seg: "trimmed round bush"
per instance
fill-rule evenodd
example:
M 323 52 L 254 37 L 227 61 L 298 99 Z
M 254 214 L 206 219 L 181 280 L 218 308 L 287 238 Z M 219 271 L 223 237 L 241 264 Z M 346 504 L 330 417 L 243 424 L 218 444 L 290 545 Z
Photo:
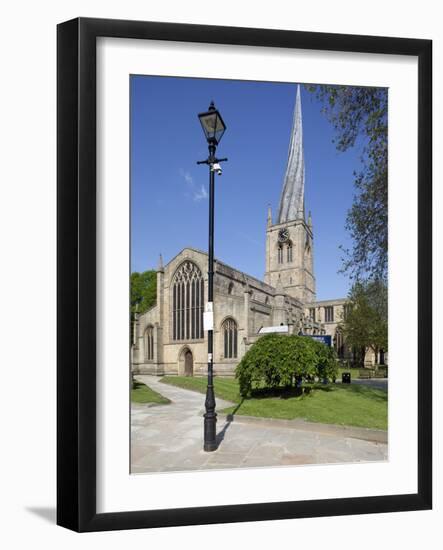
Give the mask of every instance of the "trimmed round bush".
M 337 374 L 337 363 L 334 350 L 322 343 L 305 336 L 273 334 L 261 336 L 246 353 L 236 368 L 236 377 L 239 381 L 240 393 L 243 397 L 250 396 L 253 389 L 258 388 L 267 388 L 271 389 L 291 387 L 297 380 L 317 377 L 321 379 L 334 380 Z

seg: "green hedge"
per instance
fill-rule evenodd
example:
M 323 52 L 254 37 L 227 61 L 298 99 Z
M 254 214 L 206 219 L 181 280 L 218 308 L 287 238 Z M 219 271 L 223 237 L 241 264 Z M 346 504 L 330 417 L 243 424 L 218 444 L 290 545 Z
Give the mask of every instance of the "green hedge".
M 334 380 L 337 375 L 337 361 L 335 351 L 324 344 L 304 336 L 273 334 L 263 335 L 248 351 L 236 367 L 236 377 L 239 381 L 240 393 L 244 398 L 251 395 L 252 390 L 258 388 L 288 388 L 301 379 L 308 379 L 313 380 L 316 376 L 321 380 L 325 379 Z

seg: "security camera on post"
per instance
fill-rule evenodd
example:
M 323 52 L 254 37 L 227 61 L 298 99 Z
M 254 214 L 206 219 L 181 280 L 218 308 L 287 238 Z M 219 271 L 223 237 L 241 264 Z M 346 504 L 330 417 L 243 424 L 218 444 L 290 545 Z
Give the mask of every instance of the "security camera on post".
M 213 163 L 210 168 L 214 173 L 214 170 L 217 174 L 217 175 L 221 176 L 222 174 L 222 169 L 219 163 Z

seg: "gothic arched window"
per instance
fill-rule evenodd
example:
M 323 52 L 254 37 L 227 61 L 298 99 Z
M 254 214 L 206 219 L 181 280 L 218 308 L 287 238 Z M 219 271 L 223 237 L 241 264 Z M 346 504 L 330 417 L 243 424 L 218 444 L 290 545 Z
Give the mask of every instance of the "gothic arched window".
M 204 283 L 201 271 L 192 261 L 185 261 L 179 268 L 174 277 L 172 288 L 172 332 L 173 340 L 179 340 L 200 339 L 204 337 L 203 330 Z
M 290 242 L 288 242 L 287 249 L 287 260 L 288 262 L 292 262 L 292 243 Z
M 154 340 L 153 336 L 154 330 L 152 326 L 148 326 L 146 329 L 144 338 L 145 346 L 145 359 L 148 361 L 152 361 L 154 358 Z
M 237 328 L 237 324 L 233 318 L 229 318 L 224 321 L 222 325 L 222 329 L 224 341 L 224 358 L 237 358 L 237 334 L 238 330 Z
M 279 264 L 283 263 L 283 249 L 282 245 L 279 245 L 278 248 L 278 262 Z

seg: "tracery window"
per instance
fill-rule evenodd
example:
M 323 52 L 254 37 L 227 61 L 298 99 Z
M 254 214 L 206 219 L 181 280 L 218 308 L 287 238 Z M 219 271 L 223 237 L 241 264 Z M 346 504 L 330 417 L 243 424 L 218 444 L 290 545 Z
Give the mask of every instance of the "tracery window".
M 152 361 L 154 357 L 154 340 L 153 336 L 154 330 L 152 326 L 148 326 L 145 332 L 145 359 L 148 361 Z
M 174 276 L 172 292 L 172 324 L 173 322 L 172 332 L 173 340 L 187 340 L 200 339 L 204 337 L 203 330 L 204 283 L 201 271 L 192 261 L 185 261 L 180 267 Z
M 237 349 L 238 331 L 237 324 L 233 318 L 229 318 L 224 321 L 222 325 L 222 329 L 224 341 L 224 358 L 237 358 Z
M 283 263 L 283 248 L 280 244 L 278 247 L 278 262 L 279 264 Z

